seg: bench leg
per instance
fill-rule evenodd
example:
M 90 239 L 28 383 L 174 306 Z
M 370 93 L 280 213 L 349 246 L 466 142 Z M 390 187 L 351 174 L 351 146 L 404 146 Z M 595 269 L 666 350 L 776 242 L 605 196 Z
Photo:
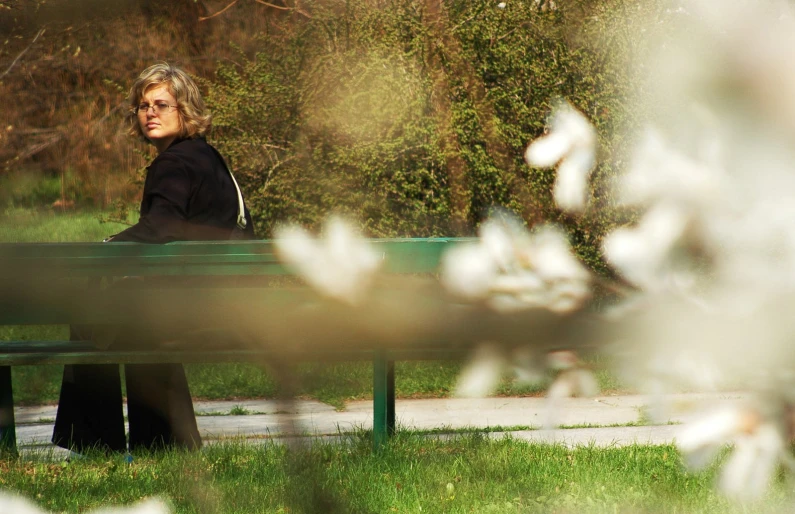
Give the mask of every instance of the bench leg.
M 375 451 L 380 450 L 394 431 L 395 425 L 395 402 L 394 379 L 394 362 L 387 359 L 386 352 L 380 350 L 374 355 L 373 368 L 374 384 L 373 391 L 373 409 L 374 413 L 373 424 L 373 447 Z
M 16 454 L 16 446 L 15 423 L 13 403 L 13 397 L 10 366 L 0 366 L 0 455 Z
M 389 436 L 394 435 L 395 431 L 395 363 L 392 359 L 387 362 L 387 388 L 386 411 L 386 422 L 387 432 Z

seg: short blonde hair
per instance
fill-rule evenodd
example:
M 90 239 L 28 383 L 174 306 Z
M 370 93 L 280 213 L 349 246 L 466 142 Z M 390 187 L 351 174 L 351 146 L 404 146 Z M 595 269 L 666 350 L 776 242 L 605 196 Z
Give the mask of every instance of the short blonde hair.
M 139 123 L 136 111 L 142 99 L 145 92 L 151 88 L 164 84 L 168 87 L 168 91 L 177 100 L 177 108 L 181 129 L 180 138 L 191 138 L 202 137 L 208 134 L 211 128 L 211 114 L 207 111 L 197 85 L 193 79 L 183 70 L 167 63 L 158 63 L 147 68 L 138 77 L 130 90 L 127 101 L 130 106 L 126 117 L 130 134 L 146 140 Z

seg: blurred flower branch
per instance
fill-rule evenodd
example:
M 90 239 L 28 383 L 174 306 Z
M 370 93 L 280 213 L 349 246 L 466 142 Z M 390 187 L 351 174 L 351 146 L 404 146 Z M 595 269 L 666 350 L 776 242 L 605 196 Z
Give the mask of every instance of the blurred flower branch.
M 793 468 L 786 442 L 791 438 L 795 379 L 795 327 L 791 321 L 795 288 L 795 117 L 790 110 L 792 91 L 775 85 L 795 83 L 790 57 L 795 48 L 795 22 L 786 4 L 768 4 L 750 11 L 738 2 L 698 2 L 673 7 L 657 54 L 647 57 L 657 63 L 642 109 L 657 114 L 654 125 L 637 138 L 632 159 L 613 189 L 617 208 L 633 208 L 641 213 L 636 224 L 617 228 L 603 239 L 602 256 L 624 282 L 609 285 L 622 298 L 609 308 L 593 310 L 594 286 L 605 283 L 574 256 L 564 229 L 551 224 L 526 229 L 521 221 L 503 212 L 481 223 L 477 242 L 452 248 L 442 259 L 441 283 L 455 304 L 486 309 L 508 320 L 545 311 L 562 322 L 586 313 L 596 321 L 592 344 L 615 359 L 620 374 L 641 390 L 657 393 L 682 389 L 739 389 L 756 394 L 756 408 L 707 413 L 681 432 L 680 449 L 699 465 L 707 463 L 724 443 L 736 446 L 718 484 L 726 493 L 743 500 L 758 499 L 781 463 Z M 550 397 L 595 393 L 593 376 L 580 362 L 573 345 L 558 333 L 542 329 L 526 333 L 526 344 L 508 344 L 485 331 L 461 377 L 456 393 L 463 396 L 489 395 L 504 372 L 512 367 L 525 379 L 536 380 L 549 365 L 560 372 L 549 390 Z M 547 133 L 528 145 L 524 158 L 531 167 L 557 167 L 552 196 L 560 210 L 578 215 L 589 209 L 589 176 L 596 163 L 596 131 L 584 115 L 565 101 L 552 112 Z M 348 255 L 317 279 L 285 241 L 284 257 L 325 293 L 354 305 L 364 297 L 375 266 L 346 229 L 336 228 L 325 257 L 307 247 L 307 255 L 329 264 L 344 253 L 333 248 L 347 246 Z M 739 59 L 744 66 L 723 66 Z M 779 100 L 782 110 L 770 109 Z

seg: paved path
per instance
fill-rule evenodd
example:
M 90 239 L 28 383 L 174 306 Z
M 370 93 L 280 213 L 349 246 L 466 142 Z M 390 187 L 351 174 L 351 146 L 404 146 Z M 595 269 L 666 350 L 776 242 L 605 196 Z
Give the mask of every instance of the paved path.
M 546 398 L 425 399 L 396 401 L 396 416 L 399 429 L 459 429 L 472 428 L 489 429 L 489 437 L 503 437 L 509 433 L 512 437 L 535 441 L 556 442 L 570 445 L 593 444 L 605 446 L 635 444 L 668 444 L 674 441 L 682 422 L 694 413 L 722 402 L 735 402 L 744 399 L 741 393 L 685 394 L 665 396 L 663 408 L 651 413 L 647 397 L 637 395 L 603 396 L 587 399 L 561 399 L 552 409 Z M 200 431 L 207 442 L 236 438 L 259 440 L 278 440 L 282 435 L 299 434 L 325 438 L 372 427 L 372 401 L 350 402 L 342 412 L 318 401 L 300 400 L 287 404 L 266 400 L 195 402 Z M 56 410 L 54 406 L 20 407 L 15 409 L 18 442 L 21 448 L 50 451 L 53 447 L 49 443 Z M 558 426 L 563 428 L 544 430 L 545 426 Z

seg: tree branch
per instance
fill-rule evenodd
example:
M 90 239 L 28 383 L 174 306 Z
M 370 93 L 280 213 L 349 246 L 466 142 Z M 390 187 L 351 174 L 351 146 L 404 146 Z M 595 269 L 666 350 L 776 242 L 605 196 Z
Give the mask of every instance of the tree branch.
M 7 75 L 16 64 L 21 58 L 35 43 L 38 39 L 45 31 L 45 29 L 40 29 L 36 35 L 31 43 L 16 57 L 8 68 L 0 75 L 0 79 Z
M 281 10 L 294 11 L 312 20 L 312 16 L 307 12 L 302 9 L 298 6 L 297 0 L 294 7 L 285 6 L 281 6 L 270 3 L 263 0 L 254 0 L 258 3 L 270 7 Z
M 57 143 L 63 138 L 63 133 L 59 132 L 40 142 L 32 145 L 27 148 L 21 153 L 16 156 L 14 160 L 23 160 L 32 156 Z
M 238 0 L 233 0 L 232 2 L 222 9 L 214 14 L 211 15 L 206 17 L 199 17 L 198 20 L 200 22 L 216 17 L 228 10 L 238 2 Z
M 292 10 L 292 8 L 285 6 L 280 6 L 260 0 L 255 0 L 257 3 L 270 7 L 281 10 Z
M 300 9 L 298 5 L 298 0 L 295 0 L 295 8 L 294 6 L 295 11 L 304 16 L 312 20 L 312 16 L 304 10 Z

